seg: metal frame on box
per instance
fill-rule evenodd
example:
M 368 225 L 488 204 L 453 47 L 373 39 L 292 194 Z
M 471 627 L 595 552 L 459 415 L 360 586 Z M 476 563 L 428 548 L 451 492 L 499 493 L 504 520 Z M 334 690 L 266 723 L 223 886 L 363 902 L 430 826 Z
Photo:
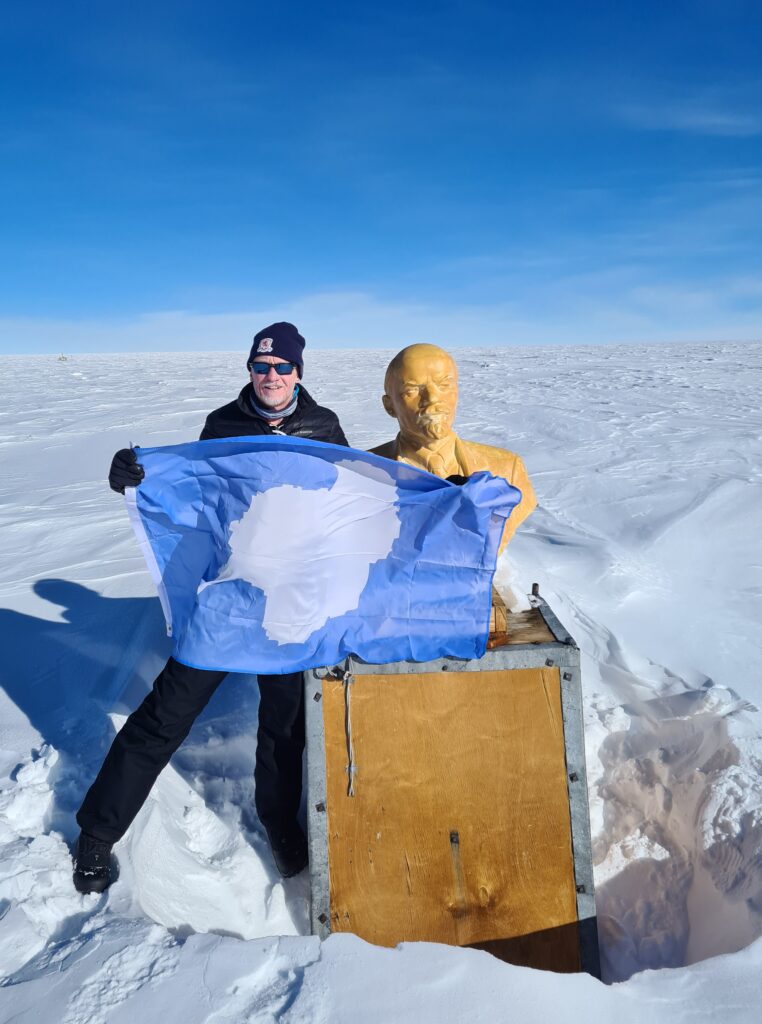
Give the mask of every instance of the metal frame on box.
M 398 675 L 452 671 L 463 672 L 547 668 L 559 668 L 573 859 L 582 970 L 598 976 L 599 966 L 588 800 L 587 793 L 579 648 L 543 598 L 533 597 L 532 604 L 539 612 L 555 640 L 551 642 L 512 644 L 489 650 L 479 659 L 467 660 L 447 657 L 427 662 L 400 662 L 372 666 L 353 656 L 337 666 L 310 670 L 305 673 L 305 697 L 308 809 L 308 835 L 311 882 L 311 932 L 325 939 L 330 933 L 330 906 L 326 793 L 326 766 L 324 724 L 322 704 L 322 680 L 329 676 L 349 683 L 354 675 Z

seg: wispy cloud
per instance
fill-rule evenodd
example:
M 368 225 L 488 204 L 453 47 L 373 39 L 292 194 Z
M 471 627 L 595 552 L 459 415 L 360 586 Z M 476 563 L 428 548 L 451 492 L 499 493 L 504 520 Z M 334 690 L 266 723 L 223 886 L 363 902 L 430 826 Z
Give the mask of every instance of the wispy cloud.
M 680 132 L 700 135 L 739 138 L 752 137 L 762 134 L 762 117 L 748 112 L 733 110 L 699 102 L 672 103 L 628 104 L 619 107 L 617 112 L 622 119 L 633 127 L 643 130 Z

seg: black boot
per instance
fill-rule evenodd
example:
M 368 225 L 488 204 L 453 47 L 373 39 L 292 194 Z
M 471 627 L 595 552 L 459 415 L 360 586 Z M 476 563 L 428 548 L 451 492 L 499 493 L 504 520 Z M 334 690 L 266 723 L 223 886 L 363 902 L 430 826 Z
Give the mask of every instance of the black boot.
M 76 890 L 82 894 L 101 893 L 112 883 L 113 879 L 111 864 L 111 856 L 112 844 L 99 840 L 85 832 L 81 832 L 77 844 L 74 862 L 73 882 Z
M 296 825 L 286 830 L 271 828 L 266 829 L 274 861 L 281 876 L 285 878 L 291 877 L 301 872 L 308 865 L 308 852 L 306 839 L 300 826 Z

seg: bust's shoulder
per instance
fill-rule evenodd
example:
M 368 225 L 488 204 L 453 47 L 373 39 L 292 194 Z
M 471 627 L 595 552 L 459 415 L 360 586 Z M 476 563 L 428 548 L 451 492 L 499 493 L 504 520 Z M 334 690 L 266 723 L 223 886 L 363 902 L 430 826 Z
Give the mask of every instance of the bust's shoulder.
M 512 512 L 504 530 L 501 550 L 503 549 L 518 527 L 537 505 L 537 499 L 522 458 L 510 450 L 459 439 L 456 445 L 456 453 L 458 460 L 467 466 L 466 475 L 485 470 L 504 479 L 521 492 L 521 500 Z
M 397 441 L 395 439 L 376 447 L 369 449 L 369 453 L 396 461 L 397 455 Z
M 472 472 L 481 469 L 486 469 L 498 475 L 506 475 L 500 470 L 511 470 L 518 466 L 523 466 L 521 456 L 509 450 L 468 440 L 458 437 L 456 444 L 463 452 L 473 466 Z

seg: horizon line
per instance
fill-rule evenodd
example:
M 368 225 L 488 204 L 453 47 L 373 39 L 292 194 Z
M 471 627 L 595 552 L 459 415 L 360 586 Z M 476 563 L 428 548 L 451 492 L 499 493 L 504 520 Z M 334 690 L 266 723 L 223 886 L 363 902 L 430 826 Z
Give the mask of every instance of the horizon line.
M 745 346 L 762 344 L 762 336 L 743 338 L 681 339 L 602 340 L 582 342 L 502 342 L 473 345 L 460 345 L 446 344 L 439 347 L 457 351 L 480 351 L 498 348 L 513 349 L 536 349 L 611 348 L 616 347 L 629 348 L 666 346 L 671 347 L 700 347 L 721 345 Z M 0 358 L 46 358 L 65 361 L 71 358 L 85 356 L 177 355 L 182 354 L 207 355 L 232 355 L 239 357 L 248 345 L 242 348 L 208 349 L 182 347 L 161 349 L 142 348 L 118 350 L 100 350 L 0 351 Z M 318 342 L 310 344 L 306 350 L 308 359 L 311 351 L 335 351 L 368 352 L 396 351 L 407 346 L 390 344 L 353 345 L 347 344 L 332 345 Z M 438 344 L 427 341 L 420 344 Z M 410 346 L 420 342 L 409 342 Z

